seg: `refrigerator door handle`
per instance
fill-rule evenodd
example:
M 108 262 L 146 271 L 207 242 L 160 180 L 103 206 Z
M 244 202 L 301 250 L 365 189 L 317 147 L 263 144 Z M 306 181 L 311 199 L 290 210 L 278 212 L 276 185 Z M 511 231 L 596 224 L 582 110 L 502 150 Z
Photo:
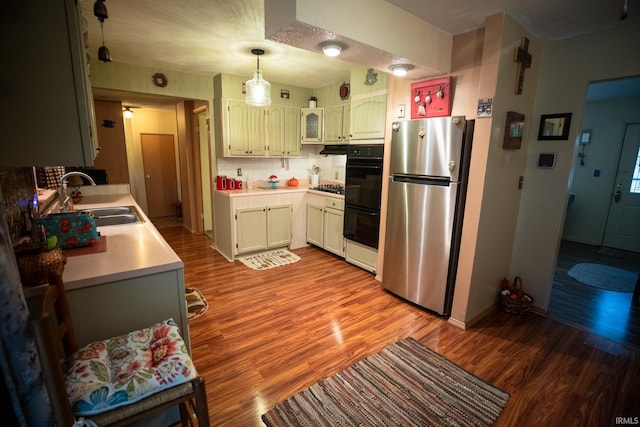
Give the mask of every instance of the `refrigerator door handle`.
M 393 174 L 392 178 L 393 182 L 407 183 L 414 184 L 425 185 L 450 186 L 451 181 L 448 177 L 436 176 L 417 175 L 403 174 Z

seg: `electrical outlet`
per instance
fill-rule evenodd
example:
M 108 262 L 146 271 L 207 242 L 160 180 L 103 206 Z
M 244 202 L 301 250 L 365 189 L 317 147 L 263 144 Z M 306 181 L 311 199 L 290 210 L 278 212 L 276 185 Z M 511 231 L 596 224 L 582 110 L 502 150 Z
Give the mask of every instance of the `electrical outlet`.
M 399 104 L 397 108 L 397 117 L 400 118 L 404 118 L 405 116 L 405 105 L 403 104 Z
M 237 171 L 237 176 L 242 176 L 242 168 L 238 168 Z

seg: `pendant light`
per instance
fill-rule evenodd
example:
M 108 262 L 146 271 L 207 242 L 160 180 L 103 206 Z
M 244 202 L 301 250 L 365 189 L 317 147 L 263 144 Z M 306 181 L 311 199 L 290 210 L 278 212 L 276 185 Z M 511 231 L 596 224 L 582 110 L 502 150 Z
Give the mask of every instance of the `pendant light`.
M 259 68 L 259 57 L 265 53 L 263 49 L 252 49 L 251 53 L 257 56 L 257 68 L 251 80 L 249 80 L 245 83 L 246 89 L 246 94 L 245 101 L 248 105 L 255 106 L 267 106 L 271 105 L 271 101 L 270 92 L 271 84 L 262 78 L 262 75 Z

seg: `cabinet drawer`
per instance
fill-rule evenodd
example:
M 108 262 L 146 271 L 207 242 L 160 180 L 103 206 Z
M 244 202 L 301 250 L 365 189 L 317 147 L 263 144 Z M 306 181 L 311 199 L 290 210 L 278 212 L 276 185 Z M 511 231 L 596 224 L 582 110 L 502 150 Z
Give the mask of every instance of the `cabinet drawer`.
M 337 210 L 344 211 L 344 200 L 332 198 L 326 198 L 325 201 L 325 207 L 335 209 Z

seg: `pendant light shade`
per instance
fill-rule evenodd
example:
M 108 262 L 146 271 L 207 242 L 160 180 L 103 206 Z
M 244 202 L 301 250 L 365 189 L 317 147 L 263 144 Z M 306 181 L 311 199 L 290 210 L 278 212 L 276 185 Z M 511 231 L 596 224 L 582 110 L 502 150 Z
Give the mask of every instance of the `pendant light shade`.
M 248 105 L 255 106 L 267 106 L 271 105 L 271 98 L 270 94 L 271 84 L 265 80 L 263 78 L 259 68 L 259 57 L 264 54 L 264 50 L 260 49 L 252 49 L 251 52 L 257 56 L 257 68 L 254 73 L 253 78 L 245 83 L 246 89 L 246 94 L 245 101 Z

